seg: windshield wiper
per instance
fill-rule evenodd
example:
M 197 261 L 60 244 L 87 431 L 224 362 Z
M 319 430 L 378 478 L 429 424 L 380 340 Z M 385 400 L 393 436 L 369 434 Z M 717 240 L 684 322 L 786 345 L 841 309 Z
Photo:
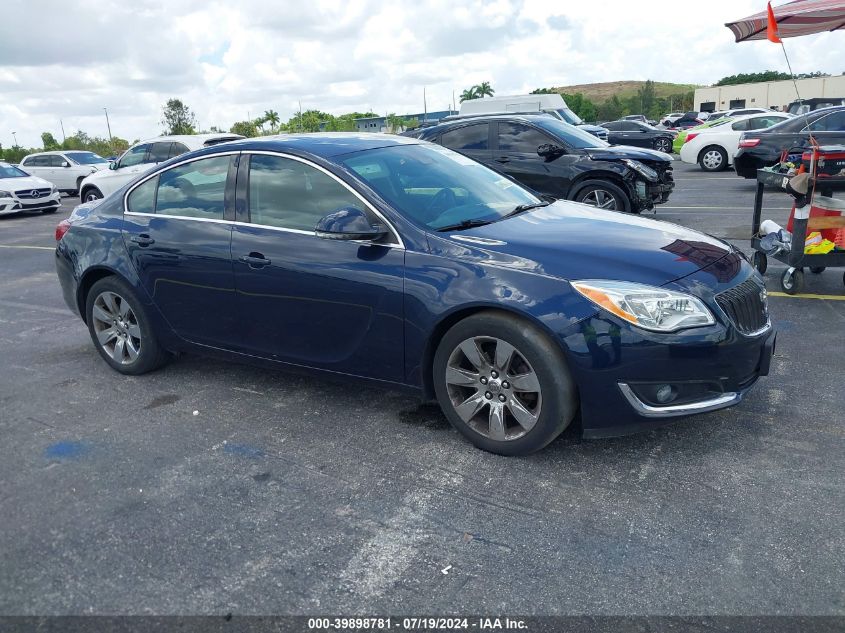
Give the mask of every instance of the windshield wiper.
M 437 228 L 436 231 L 441 232 L 457 231 L 486 225 L 492 223 L 494 220 L 470 219 L 453 224 Z
M 513 210 L 504 216 L 503 215 L 503 219 L 517 215 L 526 211 L 538 208 L 549 206 L 550 202 L 546 201 L 537 203 L 531 204 L 524 204 L 516 206 Z

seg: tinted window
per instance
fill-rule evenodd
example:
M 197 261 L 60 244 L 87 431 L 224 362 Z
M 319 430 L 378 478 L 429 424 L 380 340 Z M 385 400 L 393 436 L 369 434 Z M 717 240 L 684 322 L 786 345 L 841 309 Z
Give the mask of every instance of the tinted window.
M 499 150 L 526 153 L 536 154 L 537 150 L 540 145 L 552 143 L 552 140 L 544 134 L 530 127 L 520 124 L 499 122 L 498 127 L 498 134 Z
M 120 160 L 119 167 L 127 167 L 137 165 L 144 163 L 147 151 L 150 146 L 148 145 L 139 145 L 127 151 Z
M 65 155 L 75 162 L 81 165 L 103 163 L 109 162 L 107 160 L 93 152 L 69 152 Z
M 133 190 L 127 200 L 127 207 L 129 211 L 139 213 L 155 213 L 155 196 L 158 183 L 158 176 L 147 181 Z
M 840 111 L 831 113 L 817 120 L 809 126 L 811 131 L 841 131 L 845 130 L 845 111 Z
M 158 142 L 152 144 L 148 161 L 157 163 L 166 161 L 170 156 L 170 151 L 172 143 L 168 142 Z
M 461 150 L 484 150 L 488 148 L 488 137 L 489 123 L 481 123 L 467 126 L 445 132 L 441 135 L 441 144 L 452 149 Z
M 224 194 L 230 159 L 229 155 L 199 160 L 167 170 L 159 176 L 159 185 L 156 198 L 156 213 L 170 215 L 216 219 L 224 219 Z
M 44 167 L 49 166 L 49 156 L 42 155 L 40 156 L 34 156 L 27 159 L 23 164 L 23 166 L 32 167 Z
M 49 160 L 49 165 L 52 167 L 63 167 L 63 165 L 66 161 L 65 158 L 59 155 L 51 155 L 47 157 Z
M 610 122 L 602 124 L 602 128 L 603 127 L 611 131 L 617 131 L 621 129 L 621 125 L 623 125 L 619 122 Z
M 743 131 L 749 129 L 749 120 L 742 120 L 740 121 L 734 122 L 731 126 L 732 129 L 736 131 Z
M 761 129 L 765 129 L 782 121 L 782 118 L 773 116 L 767 116 L 763 116 L 755 117 L 749 120 L 749 125 L 748 129 L 752 130 Z
M 189 148 L 182 143 L 174 142 L 171 146 L 169 157 L 171 158 L 188 152 Z
M 364 208 L 363 202 L 335 179 L 310 166 L 295 160 L 276 156 L 254 155 L 250 159 L 249 182 L 249 205 L 250 219 L 253 223 L 290 229 L 313 231 L 321 218 L 339 209 L 346 207 Z

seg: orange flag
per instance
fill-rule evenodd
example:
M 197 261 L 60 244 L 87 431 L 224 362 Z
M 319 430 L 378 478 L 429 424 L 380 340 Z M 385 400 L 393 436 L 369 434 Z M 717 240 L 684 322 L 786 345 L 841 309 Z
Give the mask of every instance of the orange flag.
M 781 43 L 778 31 L 778 27 L 770 1 L 767 4 L 768 21 L 767 30 L 767 39 L 774 43 Z

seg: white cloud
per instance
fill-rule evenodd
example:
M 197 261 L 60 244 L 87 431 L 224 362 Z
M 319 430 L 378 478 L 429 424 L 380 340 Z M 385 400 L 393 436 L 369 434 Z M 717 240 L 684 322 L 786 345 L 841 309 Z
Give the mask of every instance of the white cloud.
M 764 42 L 736 44 L 724 23 L 759 11 L 764 0 L 714 0 L 706 5 L 683 3 L 612 1 L 595 3 L 551 2 L 544 0 L 395 0 L 389 3 L 372 0 L 324 0 L 268 3 L 264 0 L 101 0 L 89 3 L 69 3 L 64 0 L 4 0 L 4 24 L 39 24 L 39 32 L 51 34 L 33 41 L 30 29 L 6 29 L 0 41 L 0 143 L 11 146 L 13 130 L 23 146 L 39 146 L 42 130 L 60 137 L 60 119 L 69 134 L 79 128 L 93 135 L 107 135 L 103 108 L 108 106 L 113 134 L 132 140 L 160 134 L 161 107 L 168 98 L 180 97 L 194 109 L 202 126 L 224 126 L 273 108 L 286 120 L 301 106 L 337 113 L 354 110 L 403 113 L 421 111 L 424 85 L 430 110 L 445 109 L 455 93 L 477 82 L 491 81 L 498 94 L 519 93 L 539 87 L 631 79 L 707 84 L 732 73 L 787 69 L 780 47 Z M 845 71 L 845 33 L 832 33 L 786 42 L 796 72 L 823 71 L 837 74 Z

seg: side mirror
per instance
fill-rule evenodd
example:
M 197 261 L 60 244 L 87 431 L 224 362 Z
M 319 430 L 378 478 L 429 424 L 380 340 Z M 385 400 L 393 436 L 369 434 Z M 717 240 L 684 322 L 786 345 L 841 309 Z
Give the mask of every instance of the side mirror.
M 565 153 L 565 150 L 561 147 L 557 145 L 553 144 L 541 144 L 537 149 L 537 153 L 540 157 L 547 158 L 553 158 L 561 155 Z
M 62 163 L 62 167 L 64 168 L 68 168 L 71 167 L 70 163 L 67 161 L 63 161 Z
M 118 169 L 119 164 L 118 161 L 111 161 L 108 168 L 110 170 L 114 170 Z
M 370 220 L 362 210 L 354 207 L 345 207 L 323 217 L 317 224 L 315 231 L 317 236 L 325 239 L 348 240 L 375 240 L 385 235 L 387 231 L 382 224 L 372 224 Z

